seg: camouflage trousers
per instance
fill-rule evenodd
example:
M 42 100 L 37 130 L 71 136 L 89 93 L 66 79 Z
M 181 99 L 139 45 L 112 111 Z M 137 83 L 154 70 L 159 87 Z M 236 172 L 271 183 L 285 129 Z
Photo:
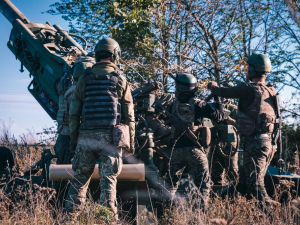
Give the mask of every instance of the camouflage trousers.
M 181 148 L 175 148 L 171 154 L 170 163 L 170 173 L 167 180 L 170 186 L 171 191 L 171 195 L 174 197 L 179 185 L 179 181 L 180 181 L 183 171 L 186 166 L 190 166 L 189 175 L 193 180 L 196 187 L 200 190 L 202 207 L 205 208 L 208 200 L 210 189 L 210 180 L 208 162 L 207 155 L 198 148 L 194 147 L 183 147 Z
M 73 153 L 71 152 L 70 145 L 70 140 L 71 140 L 69 135 L 65 135 L 59 134 L 54 147 L 55 153 L 57 157 L 57 164 L 71 164 L 71 161 L 73 157 Z
M 236 185 L 238 182 L 239 177 L 238 160 L 238 153 L 231 157 L 227 157 L 220 153 L 220 152 L 217 148 L 213 147 L 212 146 L 209 155 L 209 160 L 211 171 L 211 176 L 212 182 L 216 185 L 227 185 L 227 182 L 232 182 L 230 181 L 236 180 Z M 225 154 L 229 155 L 231 148 L 230 146 L 226 146 L 223 150 Z
M 111 146 L 112 136 L 111 130 L 106 132 L 86 133 L 79 134 L 78 142 L 74 158 L 72 164 L 72 168 L 74 172 L 74 176 L 71 181 L 70 187 L 65 205 L 65 210 L 68 212 L 73 212 L 80 211 L 83 209 L 89 184 L 95 165 L 97 160 L 99 163 L 100 189 L 101 193 L 99 203 L 111 209 L 117 219 L 117 207 L 116 192 L 117 176 L 120 174 L 122 166 L 122 150 L 112 145 Z
M 245 171 L 247 189 L 248 195 L 252 195 L 258 199 L 258 200 L 266 202 L 268 204 L 271 200 L 266 191 L 264 182 L 264 178 L 268 167 L 276 151 L 276 146 L 271 144 L 271 137 L 266 134 L 259 134 L 247 136 L 245 141 L 244 160 L 243 158 Z

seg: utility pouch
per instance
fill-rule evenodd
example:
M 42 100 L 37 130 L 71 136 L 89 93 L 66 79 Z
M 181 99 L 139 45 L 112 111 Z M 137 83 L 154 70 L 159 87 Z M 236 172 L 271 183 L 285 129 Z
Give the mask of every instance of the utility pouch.
M 274 130 L 274 125 L 276 122 L 276 115 L 269 115 L 265 113 L 264 113 L 259 116 L 261 117 L 262 131 L 263 131 L 267 133 L 272 133 Z
M 196 132 L 195 132 L 198 137 L 199 141 L 200 139 L 200 144 L 205 148 L 206 148 L 210 145 L 211 141 L 211 131 L 209 127 L 205 126 L 202 126 L 198 128 Z
M 113 144 L 120 148 L 129 149 L 130 147 L 130 137 L 129 126 L 124 124 L 118 124 L 120 125 L 115 125 L 113 129 Z
M 255 127 L 255 123 L 253 119 L 249 117 L 243 112 L 241 112 L 238 108 L 237 112 L 237 116 L 236 114 L 237 120 L 237 129 L 241 135 L 251 135 L 254 131 Z

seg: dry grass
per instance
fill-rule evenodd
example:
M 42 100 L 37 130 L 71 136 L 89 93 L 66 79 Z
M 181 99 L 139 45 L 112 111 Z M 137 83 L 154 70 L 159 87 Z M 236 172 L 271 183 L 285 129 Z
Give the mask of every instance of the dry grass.
M 184 199 L 178 199 L 167 206 L 163 206 L 163 211 L 161 217 L 156 219 L 158 224 L 177 224 L 179 225 L 194 224 L 274 224 L 278 225 L 283 224 L 300 224 L 300 220 L 299 215 L 300 211 L 300 199 L 289 200 L 288 202 L 280 206 L 275 206 L 270 210 L 263 210 L 258 204 L 257 200 L 246 200 L 245 197 L 240 196 L 233 199 L 223 199 L 215 197 L 210 199 L 205 213 L 198 209 L 193 208 L 195 199 L 188 200 Z M 84 209 L 80 216 L 74 221 L 63 214 L 54 189 L 48 188 L 44 188 L 34 185 L 29 182 L 24 182 L 27 184 L 19 186 L 10 192 L 8 185 L 0 189 L 0 224 L 100 224 L 109 224 L 112 217 L 111 213 L 105 208 L 89 199 L 87 201 Z M 13 151 L 16 166 L 21 173 L 25 171 L 34 163 L 39 159 L 42 151 L 45 146 L 34 143 L 27 143 L 30 141 L 24 137 L 22 142 L 18 141 L 11 135 L 6 132 L 6 137 L 0 130 L 0 145 L 8 147 Z M 121 224 L 127 223 L 124 219 Z M 284 190 L 277 191 L 286 191 L 286 187 Z
M 273 209 L 263 210 L 255 199 L 248 201 L 245 197 L 239 197 L 233 200 L 216 198 L 210 199 L 207 209 L 205 213 L 198 209 L 193 209 L 192 204 L 185 200 L 181 200 L 180 203 L 173 206 L 166 210 L 163 216 L 159 221 L 159 224 L 176 224 L 180 225 L 191 224 L 246 224 L 300 224 L 299 213 L 299 208 L 300 200 L 295 200 L 284 205 L 271 207 Z
M 165 206 L 163 215 L 157 219 L 159 224 L 218 224 L 300 224 L 299 214 L 300 204 L 300 199 L 295 199 L 281 206 L 274 206 L 272 210 L 265 211 L 260 208 L 256 200 L 246 200 L 246 198 L 241 196 L 234 199 L 222 199 L 217 197 L 210 199 L 205 213 L 198 209 L 193 208 L 193 203 L 195 200 L 178 199 L 169 206 Z M 7 187 L 0 188 L 0 224 L 74 224 L 74 221 L 64 216 L 56 198 L 54 189 L 45 188 L 29 185 L 20 186 L 12 192 L 7 193 Z M 88 199 L 84 209 L 80 216 L 75 222 L 75 224 L 109 224 L 110 220 L 113 217 L 107 209 L 94 202 L 90 199 Z M 39 148 L 33 149 L 24 149 L 27 151 L 34 151 L 36 154 L 25 155 L 25 157 L 38 156 Z M 22 163 L 17 161 L 21 170 L 27 169 L 30 164 Z M 20 151 L 24 150 L 23 146 L 16 150 Z M 127 223 L 123 220 L 122 224 Z

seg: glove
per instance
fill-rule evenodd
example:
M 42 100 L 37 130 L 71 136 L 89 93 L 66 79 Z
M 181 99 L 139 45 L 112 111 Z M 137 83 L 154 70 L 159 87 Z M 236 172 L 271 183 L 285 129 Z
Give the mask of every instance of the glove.
M 134 154 L 135 152 L 134 143 L 130 143 L 130 148 L 123 149 L 126 151 L 123 151 L 123 155 L 124 157 L 128 157 Z
M 215 103 L 220 103 L 221 101 L 220 97 L 216 95 L 214 95 L 214 99 Z
M 220 100 L 216 101 L 216 98 L 219 99 L 219 97 L 217 96 L 213 96 L 216 97 L 215 99 L 215 108 L 221 111 L 224 111 L 224 107 L 221 101 Z
M 207 89 L 211 90 L 215 87 L 218 87 L 217 83 L 214 81 L 210 81 L 207 85 Z

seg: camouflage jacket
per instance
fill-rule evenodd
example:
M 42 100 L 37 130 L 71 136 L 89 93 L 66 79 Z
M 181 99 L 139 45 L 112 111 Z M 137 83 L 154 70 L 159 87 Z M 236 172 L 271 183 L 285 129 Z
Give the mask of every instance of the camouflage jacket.
M 70 107 L 69 114 L 69 124 L 71 141 L 76 144 L 79 133 L 91 133 L 99 131 L 103 131 L 103 129 L 91 130 L 79 130 L 80 122 L 81 117 L 85 94 L 85 81 L 84 76 L 81 76 L 77 84 Z M 131 92 L 128 84 L 125 77 L 120 76 L 117 86 L 118 99 L 121 105 L 122 120 L 124 124 L 127 124 L 130 128 L 130 133 L 131 143 L 134 139 L 135 130 L 134 117 L 134 107 Z M 114 63 L 110 62 L 101 62 L 97 63 L 92 67 L 91 72 L 97 75 L 106 75 L 110 73 L 115 70 L 118 70 L 118 67 Z
M 237 127 L 242 135 L 249 135 L 254 132 L 263 133 L 269 133 L 273 131 L 274 123 L 276 117 L 275 110 L 274 101 L 271 99 L 269 91 L 265 88 L 271 89 L 274 94 L 276 93 L 274 87 L 270 84 L 265 84 L 252 82 L 250 83 L 243 83 L 239 85 L 232 87 L 225 88 L 217 87 L 213 88 L 212 93 L 222 97 L 231 98 L 239 98 L 238 112 L 243 112 L 237 114 L 238 120 Z
M 242 110 L 244 110 L 249 107 L 249 106 L 254 100 L 255 95 L 254 92 L 253 88 L 247 83 L 242 83 L 238 85 L 233 87 L 217 87 L 213 88 L 212 93 L 213 93 L 218 96 L 228 98 L 238 98 L 240 99 L 239 106 Z
M 206 102 L 195 97 L 191 97 L 193 98 L 186 98 L 180 99 L 178 98 L 174 100 L 169 107 L 169 111 L 176 114 L 182 121 L 189 125 L 193 126 L 197 126 L 201 124 L 203 119 L 204 118 L 208 118 L 214 121 L 218 122 L 223 121 L 224 117 L 223 107 L 222 104 L 217 103 L 215 108 L 214 108 L 209 104 Z M 193 142 L 191 142 L 189 138 L 183 135 L 176 143 L 176 147 L 191 147 L 195 145 Z M 188 109 L 186 110 L 192 110 L 193 112 L 187 112 L 183 113 L 186 114 L 181 116 L 175 112 L 179 110 L 174 109 L 180 104 L 184 104 L 185 103 L 190 103 Z M 172 134 L 174 134 L 176 129 L 175 127 L 171 125 Z M 188 120 L 190 120 L 189 124 Z

